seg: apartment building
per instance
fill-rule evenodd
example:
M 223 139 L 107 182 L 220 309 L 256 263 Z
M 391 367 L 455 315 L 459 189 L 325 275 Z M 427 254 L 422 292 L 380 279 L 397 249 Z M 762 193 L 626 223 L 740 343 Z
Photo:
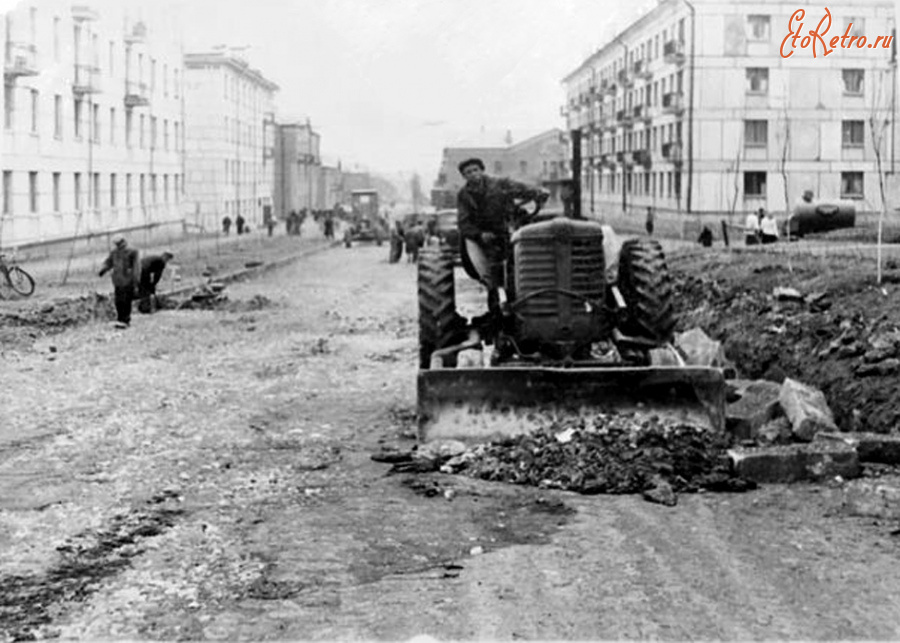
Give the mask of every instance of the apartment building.
M 2 169 L 2 210 L 0 214 L 0 247 L 17 247 L 71 239 L 87 238 L 118 230 L 153 229 L 180 222 L 183 167 L 182 67 L 180 45 L 166 16 L 127 0 L 91 4 L 49 0 L 22 1 L 3 16 L 0 38 L 4 44 L 3 125 L 0 165 Z
M 326 200 L 322 190 L 324 186 L 322 182 L 322 166 L 320 152 L 320 135 L 312 129 L 310 122 L 278 123 L 276 130 L 275 153 L 275 181 L 274 198 L 276 216 L 283 218 L 292 211 L 324 209 Z
M 594 53 L 563 80 L 567 100 L 562 110 L 570 130 L 581 130 L 583 143 L 582 193 L 583 211 L 597 217 L 642 216 L 647 207 L 700 218 L 705 214 L 740 216 L 761 207 L 784 212 L 806 189 L 812 189 L 818 199 L 854 201 L 859 211 L 881 210 L 878 157 L 885 170 L 894 166 L 892 95 L 894 79 L 894 4 L 888 0 L 841 0 L 827 4 L 831 28 L 825 32 L 825 7 L 778 0 L 724 3 L 711 0 L 665 0 Z M 825 38 L 803 38 L 812 29 Z M 824 56 L 823 42 L 832 52 Z
M 186 54 L 184 58 L 186 132 L 185 147 L 185 192 L 189 219 L 205 230 L 216 230 L 225 215 L 234 220 L 239 213 L 253 227 L 261 225 L 264 211 L 273 207 L 273 198 L 276 132 L 274 98 L 279 87 L 264 76 L 235 51 L 220 50 L 211 52 Z
M 547 182 L 553 182 L 569 176 L 570 163 L 568 145 L 568 136 L 561 129 L 551 129 L 516 143 L 512 143 L 502 146 L 468 147 L 448 147 L 443 149 L 441 165 L 434 186 L 435 191 L 455 194 L 465 183 L 458 170 L 458 164 L 466 159 L 476 157 L 484 161 L 486 173 L 493 176 L 509 178 L 532 185 L 541 185 Z

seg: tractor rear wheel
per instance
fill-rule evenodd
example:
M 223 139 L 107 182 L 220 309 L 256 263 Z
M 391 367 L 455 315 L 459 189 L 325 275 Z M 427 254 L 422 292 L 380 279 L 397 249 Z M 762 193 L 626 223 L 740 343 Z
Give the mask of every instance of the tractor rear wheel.
M 420 369 L 429 369 L 431 354 L 435 351 L 458 343 L 464 339 L 465 320 L 456 313 L 453 259 L 452 253 L 442 246 L 426 246 L 421 249 L 418 262 L 419 345 Z
M 630 239 L 623 243 L 619 257 L 617 285 L 627 305 L 626 320 L 620 330 L 627 335 L 649 339 L 662 343 L 669 342 L 673 339 L 674 331 L 677 322 L 674 311 L 674 293 L 672 281 L 661 246 L 657 241 L 648 239 Z

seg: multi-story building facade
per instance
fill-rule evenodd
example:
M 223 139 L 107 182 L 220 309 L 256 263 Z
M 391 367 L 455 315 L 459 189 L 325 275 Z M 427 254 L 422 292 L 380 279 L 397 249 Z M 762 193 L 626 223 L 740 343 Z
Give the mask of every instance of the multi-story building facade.
M 828 4 L 831 26 L 823 41 L 832 52 L 825 57 L 821 41 L 814 57 L 811 38 L 802 40 L 825 16 L 825 7 L 804 6 L 800 17 L 797 2 L 762 0 L 724 3 L 713 0 L 665 0 L 598 50 L 563 80 L 568 100 L 563 109 L 570 130 L 581 130 L 583 158 L 582 185 L 583 212 L 599 217 L 635 217 L 650 205 L 659 211 L 695 215 L 713 214 L 738 216 L 761 207 L 783 212 L 808 188 L 818 199 L 855 201 L 858 210 L 880 210 L 878 156 L 886 169 L 894 166 L 890 109 L 894 78 L 893 52 L 894 6 L 890 0 L 842 0 Z M 789 34 L 799 32 L 801 22 L 805 27 L 795 42 Z M 852 35 L 857 42 L 846 45 Z
M 166 15 L 131 2 L 73 3 L 60 0 L 31 0 L 22 2 L 3 16 L 0 38 L 4 44 L 3 125 L 0 165 L 2 169 L 2 210 L 0 214 L 0 246 L 11 247 L 93 237 L 120 230 L 157 229 L 181 222 L 183 127 L 181 46 Z
M 322 192 L 321 176 L 320 135 L 314 131 L 309 123 L 279 123 L 276 128 L 274 167 L 275 184 L 274 197 L 276 216 L 284 218 L 290 211 L 325 209 L 325 196 Z
M 465 181 L 458 171 L 458 164 L 468 158 L 479 158 L 484 162 L 486 173 L 493 176 L 507 177 L 515 180 L 534 185 L 549 184 L 551 191 L 555 193 L 555 188 L 552 184 L 560 179 L 569 177 L 568 136 L 560 129 L 552 129 L 514 144 L 501 147 L 448 147 L 443 150 L 441 165 L 434 186 L 436 192 L 442 191 L 452 195 L 462 187 Z
M 215 230 L 226 215 L 234 220 L 239 213 L 254 227 L 262 223 L 264 212 L 273 206 L 273 197 L 276 135 L 274 98 L 279 86 L 248 65 L 247 61 L 231 52 L 217 51 L 208 53 L 186 54 L 184 58 L 185 102 L 185 193 L 188 218 L 205 230 Z

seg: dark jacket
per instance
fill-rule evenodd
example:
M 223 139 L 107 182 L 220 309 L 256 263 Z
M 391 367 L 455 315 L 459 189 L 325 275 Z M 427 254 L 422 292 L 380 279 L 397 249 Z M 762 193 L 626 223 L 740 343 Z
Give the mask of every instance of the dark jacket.
M 541 198 L 542 190 L 505 178 L 485 177 L 483 187 L 476 188 L 467 183 L 458 193 L 457 199 L 458 219 L 458 229 L 463 238 L 477 240 L 484 231 L 503 236 L 508 236 L 508 225 L 517 210 L 513 199 L 519 199 L 526 201 Z
M 138 251 L 128 247 L 114 248 L 104 262 L 99 273 L 101 276 L 112 269 L 112 282 L 115 287 L 127 287 L 136 285 L 138 283 L 139 271 Z
M 141 282 L 142 286 L 147 285 L 155 287 L 160 280 L 167 264 L 166 259 L 158 255 L 149 255 L 141 260 Z

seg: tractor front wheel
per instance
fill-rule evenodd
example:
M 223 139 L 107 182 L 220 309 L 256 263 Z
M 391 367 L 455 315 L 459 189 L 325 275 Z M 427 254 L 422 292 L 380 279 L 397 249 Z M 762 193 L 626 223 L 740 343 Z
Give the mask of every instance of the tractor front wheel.
M 426 246 L 421 249 L 418 262 L 419 347 L 420 369 L 429 369 L 432 352 L 456 344 L 464 340 L 465 320 L 456 313 L 453 256 L 444 246 Z
M 649 239 L 631 239 L 624 242 L 619 255 L 618 275 L 617 284 L 626 304 L 625 322 L 620 325 L 620 330 L 627 335 L 649 339 L 662 343 L 671 342 L 677 321 L 674 310 L 674 295 L 673 284 L 661 246 L 657 241 Z

